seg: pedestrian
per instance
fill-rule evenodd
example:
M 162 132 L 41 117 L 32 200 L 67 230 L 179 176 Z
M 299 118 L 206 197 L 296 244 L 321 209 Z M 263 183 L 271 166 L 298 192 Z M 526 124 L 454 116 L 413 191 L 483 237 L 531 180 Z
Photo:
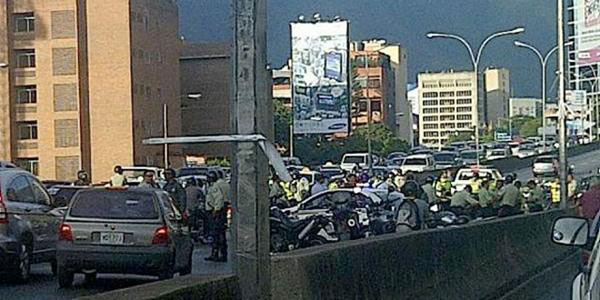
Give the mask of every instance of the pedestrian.
M 478 201 L 473 198 L 472 193 L 472 189 L 470 185 L 468 185 L 462 190 L 457 192 L 452 195 L 450 205 L 450 209 L 456 216 L 465 215 L 472 217 L 476 217 L 479 215 L 478 210 L 479 205 Z
M 480 175 L 478 170 L 474 170 L 473 172 L 473 176 L 470 181 L 469 184 L 471 187 L 471 188 L 473 195 L 477 195 L 479 191 L 479 190 L 482 180 L 480 177 Z
M 88 173 L 84 170 L 81 170 L 77 172 L 77 179 L 74 183 L 75 186 L 88 186 L 91 184 Z
M 494 208 L 493 195 L 489 188 L 490 188 L 491 180 L 483 180 L 479 190 L 478 197 L 478 201 L 481 208 L 481 215 L 484 217 L 491 217 L 497 215 L 497 211 Z
M 224 202 L 227 204 L 231 204 L 231 193 L 230 184 L 224 179 L 223 172 L 220 172 L 210 171 L 213 172 L 216 177 L 217 175 L 217 180 L 215 184 L 216 184 L 221 191 L 224 197 Z
M 114 167 L 114 172 L 115 174 L 111 177 L 110 182 L 110 186 L 117 187 L 122 187 L 127 185 L 127 181 L 124 175 L 123 176 L 123 171 L 122 166 L 118 165 Z
M 327 190 L 325 177 L 321 175 L 316 175 L 316 181 L 313 185 L 311 189 L 311 195 L 315 195 L 319 193 Z
M 210 261 L 225 262 L 227 261 L 226 221 L 227 223 L 227 218 L 225 208 L 225 196 L 222 191 L 216 183 L 218 179 L 216 174 L 213 172 L 209 172 L 208 177 L 208 186 L 205 204 L 205 212 L 210 220 L 209 224 L 210 228 L 209 231 L 212 238 L 212 251 L 210 256 L 204 259 Z
M 521 213 L 520 206 L 521 208 L 521 195 L 520 191 L 515 184 L 511 175 L 508 175 L 505 179 L 506 186 L 501 190 L 501 196 L 500 207 L 498 211 L 498 216 L 503 217 L 512 216 Z
M 204 194 L 201 188 L 199 187 L 196 178 L 191 177 L 186 180 L 186 185 L 185 189 L 186 195 L 186 214 L 188 217 L 188 224 L 190 232 L 199 230 L 198 222 L 201 217 L 200 208 L 202 208 L 205 200 Z
M 426 194 L 427 202 L 429 205 L 434 204 L 438 202 L 438 199 L 436 195 L 436 192 L 433 186 L 434 180 L 434 178 L 430 176 L 431 177 L 427 177 L 425 184 L 421 187 L 424 193 L 425 196 Z
M 408 172 L 406 175 L 406 182 L 405 182 L 400 190 L 404 195 L 408 197 L 407 195 L 412 195 L 416 198 L 422 199 L 422 197 L 423 191 L 418 183 L 417 183 L 415 175 L 412 173 Z
M 154 172 L 150 170 L 146 170 L 143 174 L 143 178 L 142 182 L 138 185 L 138 187 L 143 188 L 149 188 L 158 189 L 159 187 L 154 178 Z
M 170 197 L 174 200 L 174 204 L 181 213 L 185 212 L 187 202 L 185 189 L 182 186 L 176 179 L 176 173 L 174 169 L 170 168 L 164 171 L 166 183 L 163 189 L 164 190 L 169 193 Z

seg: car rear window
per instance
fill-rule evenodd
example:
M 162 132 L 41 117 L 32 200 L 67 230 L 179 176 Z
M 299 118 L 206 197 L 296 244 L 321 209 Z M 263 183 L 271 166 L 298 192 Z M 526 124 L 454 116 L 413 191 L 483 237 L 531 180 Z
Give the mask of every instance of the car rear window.
M 343 159 L 343 163 L 348 164 L 354 164 L 359 163 L 357 164 L 364 163 L 365 161 L 365 156 L 361 156 L 345 156 Z
M 157 219 L 159 215 L 155 201 L 151 193 L 142 193 L 126 191 L 109 191 L 103 190 L 101 191 L 92 191 L 79 193 L 73 203 L 70 211 L 69 216 L 83 218 L 110 219 Z
M 411 159 L 407 159 L 404 161 L 404 165 L 427 165 L 427 163 L 426 159 L 416 158 L 409 158 Z
M 553 162 L 553 158 L 547 157 L 544 157 L 536 159 L 535 163 L 545 163 L 552 164 Z

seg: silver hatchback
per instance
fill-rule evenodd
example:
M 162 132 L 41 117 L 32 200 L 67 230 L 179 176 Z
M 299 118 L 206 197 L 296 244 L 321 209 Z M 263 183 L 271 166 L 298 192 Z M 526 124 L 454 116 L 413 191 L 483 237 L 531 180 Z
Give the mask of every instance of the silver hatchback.
M 181 275 L 191 274 L 193 246 L 187 226 L 183 224 L 181 215 L 166 192 L 159 190 L 140 188 L 103 188 L 78 191 L 69 206 L 63 222 L 59 229 L 57 250 L 58 278 L 60 287 L 71 287 L 75 273 L 84 273 L 87 281 L 93 281 L 99 273 L 114 273 L 158 276 L 161 280 L 171 278 L 177 271 Z

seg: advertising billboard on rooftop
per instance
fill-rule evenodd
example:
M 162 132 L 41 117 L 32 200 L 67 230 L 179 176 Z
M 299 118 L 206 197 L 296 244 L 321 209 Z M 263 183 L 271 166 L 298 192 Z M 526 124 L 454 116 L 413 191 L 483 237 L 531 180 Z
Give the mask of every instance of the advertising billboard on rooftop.
M 600 0 L 574 0 L 573 5 L 574 3 L 574 29 L 577 54 L 575 58 L 578 65 L 587 65 L 600 63 Z
M 294 125 L 294 134 L 329 134 L 349 131 L 349 105 L 350 101 L 348 65 L 349 54 L 348 21 L 334 21 L 332 22 L 297 22 L 291 23 L 292 96 Z

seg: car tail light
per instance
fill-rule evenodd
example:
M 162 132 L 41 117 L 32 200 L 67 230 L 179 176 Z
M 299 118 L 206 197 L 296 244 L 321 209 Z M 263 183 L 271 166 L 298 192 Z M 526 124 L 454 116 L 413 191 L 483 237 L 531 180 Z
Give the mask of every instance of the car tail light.
M 61 224 L 60 228 L 59 229 L 59 241 L 73 241 L 73 235 L 71 226 L 66 224 Z
M 0 224 L 7 224 L 8 222 L 8 212 L 5 204 L 2 197 L 1 192 L 0 194 Z
M 166 227 L 161 227 L 157 229 L 156 228 L 152 242 L 152 244 L 166 245 L 169 244 L 169 237 L 168 228 Z

